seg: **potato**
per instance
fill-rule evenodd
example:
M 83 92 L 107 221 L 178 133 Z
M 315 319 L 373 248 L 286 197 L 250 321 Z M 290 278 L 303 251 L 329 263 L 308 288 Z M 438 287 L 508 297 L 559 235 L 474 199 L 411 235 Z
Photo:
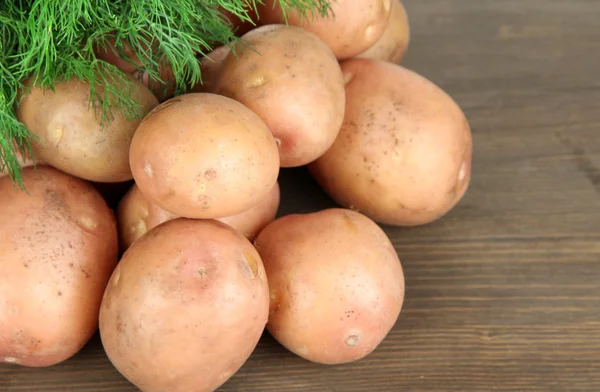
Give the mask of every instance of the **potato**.
M 126 250 L 131 244 L 156 226 L 167 221 L 178 218 L 178 216 L 162 209 L 147 200 L 137 186 L 134 184 L 120 202 L 117 209 L 117 218 L 119 229 L 121 249 Z M 248 210 L 236 215 L 217 219 L 235 229 L 250 239 L 254 238 L 268 223 L 275 219 L 280 201 L 280 189 L 277 182 L 267 197 Z
M 138 69 L 142 64 L 139 58 L 127 42 L 123 41 L 122 48 L 117 49 L 115 37 L 107 38 L 106 44 L 97 46 L 95 53 L 97 58 L 114 65 L 124 72 L 129 73 L 139 80 L 154 93 L 156 97 L 159 101 L 163 101 L 173 96 L 176 88 L 176 80 L 172 69 L 166 60 L 162 62 L 158 70 L 159 79 L 150 78 L 148 73 L 144 72 L 141 76 Z M 141 50 L 147 50 L 146 47 Z
M 225 9 L 221 9 L 223 13 L 229 20 L 232 24 L 235 31 L 236 36 L 241 36 L 253 29 L 257 27 L 258 16 L 253 8 L 245 8 L 251 21 L 241 19 Z
M 258 235 L 255 245 L 264 263 L 270 290 L 270 313 L 267 328 L 274 338 L 290 351 L 303 358 L 321 364 L 340 364 L 355 361 L 365 357 L 378 347 L 394 325 L 400 313 L 404 299 L 404 277 L 402 267 L 397 254 L 389 239 L 380 227 L 362 214 L 350 210 L 331 208 L 317 212 L 287 215 L 272 222 Z
M 122 375 L 144 392 L 206 392 L 215 390 L 224 383 L 245 363 L 257 344 L 267 322 L 269 305 L 267 280 L 260 257 L 250 242 L 225 224 L 212 220 L 196 220 L 179 218 L 159 225 L 137 241 L 127 250 L 111 278 L 103 299 L 100 314 L 100 334 L 103 346 L 111 362 Z
M 222 68 L 223 63 L 230 51 L 228 46 L 223 45 L 216 48 L 201 59 L 201 82 L 192 88 L 190 92 L 195 93 L 205 92 L 208 93 L 214 92 L 215 87 Z
M 90 106 L 90 85 L 75 78 L 71 80 L 57 83 L 54 92 L 33 86 L 24 96 L 17 110 L 17 117 L 37 138 L 32 140 L 33 151 L 37 159 L 64 172 L 83 179 L 98 182 L 120 182 L 132 179 L 132 174 L 129 165 L 129 151 L 131 140 L 141 119 L 128 121 L 118 108 L 112 109 L 113 118 L 103 126 L 100 120 L 99 111 Z M 132 79 L 135 91 L 133 96 L 141 105 L 141 117 L 147 113 L 158 104 L 153 94 L 138 81 Z M 104 86 L 96 86 L 100 94 L 104 90 Z
M 254 29 L 241 38 L 251 45 L 251 49 L 244 49 L 236 54 L 230 53 L 223 63 L 221 73 L 214 92 L 239 101 L 259 115 L 265 122 L 278 142 L 282 167 L 294 167 L 304 165 L 314 160 L 326 151 L 333 143 L 343 121 L 345 96 L 343 79 L 339 64 L 329 48 L 313 34 L 297 27 L 280 25 L 270 25 Z
M 470 180 L 472 149 L 472 137 L 468 122 L 460 108 L 450 96 L 430 81 L 414 72 L 395 64 L 367 59 L 352 59 L 341 63 L 346 79 L 346 113 L 343 126 L 332 148 L 309 167 L 310 172 L 325 191 L 341 206 L 358 210 L 378 222 L 391 225 L 410 226 L 426 224 L 442 217 L 458 203 L 466 192 Z
M 279 157 L 276 143 L 269 129 L 257 115 L 240 103 L 226 97 L 205 93 L 190 93 L 166 101 L 149 114 L 139 126 L 131 143 L 130 162 L 135 181 L 140 190 L 149 201 L 165 210 L 181 217 L 203 219 L 219 218 L 239 214 L 257 204 L 268 195 L 277 180 L 279 171 Z
M 65 361 L 77 353 L 89 340 L 97 329 L 98 314 L 103 293 L 109 278 L 118 260 L 118 242 L 115 218 L 98 192 L 86 182 L 44 165 L 22 169 L 22 174 L 27 193 L 15 187 L 8 175 L 0 179 L 0 213 L 2 217 L 0 228 L 0 264 L 2 271 L 0 278 L 0 361 L 30 367 L 50 366 Z
M 371 47 L 382 35 L 386 27 L 390 14 L 390 0 L 337 0 L 329 3 L 332 11 L 325 16 L 307 14 L 306 19 L 302 17 L 294 10 L 287 10 L 288 17 L 287 24 L 300 27 L 315 34 L 328 45 L 339 60 L 347 59 L 355 56 Z M 275 0 L 267 0 L 259 10 L 261 24 L 286 24 L 280 5 Z
M 361 58 L 366 58 L 391 62 L 396 64 L 400 64 L 404 57 L 408 49 L 410 42 L 410 26 L 407 13 L 403 3 L 399 0 L 392 0 L 391 5 L 390 17 L 386 28 L 383 34 L 374 45 L 356 57 Z

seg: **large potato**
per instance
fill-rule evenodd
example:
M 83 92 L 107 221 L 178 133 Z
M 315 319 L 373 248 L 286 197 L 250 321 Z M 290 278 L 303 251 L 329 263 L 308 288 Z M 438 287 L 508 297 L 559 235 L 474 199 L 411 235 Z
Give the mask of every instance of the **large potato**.
M 120 202 L 117 209 L 117 218 L 119 230 L 121 249 L 125 250 L 134 242 L 158 225 L 167 221 L 178 218 L 178 216 L 163 209 L 148 201 L 136 185 L 134 184 Z M 280 189 L 277 182 L 267 197 L 248 210 L 236 215 L 216 219 L 227 224 L 251 240 L 269 223 L 275 219 L 280 201 Z
M 378 222 L 392 225 L 409 226 L 429 223 L 445 215 L 460 201 L 467 189 L 470 179 L 472 152 L 472 139 L 469 125 L 462 111 L 452 98 L 427 79 L 398 65 L 366 59 L 353 59 L 343 62 L 342 67 L 347 80 L 346 91 L 347 99 L 345 120 L 339 135 L 331 149 L 309 167 L 311 173 L 324 190 L 340 205 L 360 211 Z
M 104 348 L 111 362 L 126 378 L 144 392 L 203 392 L 213 391 L 230 378 L 245 362 L 256 346 L 267 322 L 269 305 L 267 279 L 260 256 L 248 240 L 223 223 L 211 220 L 175 219 L 158 226 L 134 243 L 126 252 L 112 275 L 103 299 L 100 314 L 100 334 Z
M 270 25 L 254 29 L 241 38 L 251 45 L 251 49 L 242 48 L 235 54 L 231 52 L 225 60 L 215 89 L 216 93 L 230 97 L 242 103 L 256 113 L 264 120 L 278 142 L 282 167 L 291 167 L 304 165 L 314 160 L 327 150 L 335 139 L 343 120 L 345 95 L 343 79 L 339 64 L 329 48 L 315 35 L 297 27 L 281 25 Z
M 404 57 L 408 49 L 410 42 L 410 26 L 408 16 L 405 8 L 403 4 L 400 0 L 392 0 L 390 17 L 386 28 L 383 34 L 374 45 L 356 57 L 361 58 L 369 58 L 375 60 L 379 60 L 391 62 L 396 64 L 400 64 Z
M 0 228 L 0 330 L 0 362 L 36 367 L 54 365 L 71 357 L 83 347 L 97 330 L 98 314 L 103 293 L 109 278 L 117 262 L 118 244 L 116 224 L 113 214 L 97 191 L 88 183 L 47 166 L 23 168 L 22 174 L 27 193 L 15 186 L 9 177 L 0 178 L 0 214 L 2 221 Z
M 370 354 L 383 340 L 394 325 L 400 313 L 404 299 L 404 275 L 398 256 L 386 234 L 371 220 L 357 212 L 341 209 L 327 209 L 312 213 L 288 215 L 271 222 L 259 235 L 255 244 L 264 263 L 270 287 L 270 313 L 267 327 L 270 333 L 285 347 L 297 355 L 314 362 L 325 364 L 338 364 L 356 361 Z
M 263 6 L 259 8 L 260 20 L 262 24 L 287 24 L 300 27 L 315 34 L 328 45 L 339 60 L 350 58 L 357 55 L 370 47 L 382 36 L 390 15 L 390 0 L 338 0 L 330 2 L 331 13 L 323 17 L 317 14 L 313 15 L 309 12 L 306 19 L 293 10 L 287 10 L 287 22 L 284 16 L 278 1 L 267 0 Z
M 121 48 L 117 48 L 115 37 L 109 37 L 103 45 L 98 45 L 95 52 L 96 57 L 109 63 L 114 65 L 121 70 L 132 75 L 138 79 L 153 92 L 160 102 L 172 97 L 176 87 L 176 80 L 172 68 L 166 60 L 162 61 L 158 70 L 159 80 L 151 78 L 148 72 L 144 72 L 140 75 L 139 69 L 142 65 L 140 59 L 126 41 L 123 41 Z M 141 48 L 145 51 L 149 48 Z
M 223 45 L 216 48 L 201 59 L 201 80 L 197 85 L 192 88 L 190 92 L 195 93 L 199 93 L 203 92 L 210 93 L 214 92 L 224 61 L 230 51 L 228 46 Z
M 128 121 L 118 108 L 112 109 L 112 119 L 103 125 L 100 120 L 99 111 L 90 106 L 90 85 L 75 78 L 68 81 L 57 83 L 54 91 L 33 87 L 24 95 L 17 110 L 18 119 L 38 138 L 32 139 L 33 151 L 37 160 L 42 161 L 62 171 L 80 178 L 97 182 L 120 182 L 133 179 L 129 164 L 129 151 L 131 140 L 141 119 Z M 133 97 L 141 106 L 141 118 L 159 103 L 151 92 L 138 81 L 132 79 L 134 88 Z M 105 86 L 96 86 L 101 95 Z
M 252 207 L 265 198 L 277 181 L 279 170 L 279 157 L 276 143 L 269 129 L 257 115 L 240 103 L 226 97 L 205 93 L 191 93 L 171 99 L 160 105 L 145 118 L 138 128 L 131 144 L 130 157 L 131 167 L 136 184 L 148 200 L 165 210 L 182 217 L 193 218 L 218 218 L 238 214 Z

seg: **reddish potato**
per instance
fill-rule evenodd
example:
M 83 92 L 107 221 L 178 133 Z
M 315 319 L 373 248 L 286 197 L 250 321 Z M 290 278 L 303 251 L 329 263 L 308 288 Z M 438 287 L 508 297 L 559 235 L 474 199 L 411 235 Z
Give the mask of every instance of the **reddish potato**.
M 129 163 L 129 151 L 131 140 L 141 119 L 128 121 L 125 115 L 118 109 L 112 109 L 111 121 L 103 125 L 100 120 L 99 111 L 90 105 L 90 85 L 75 78 L 57 84 L 54 91 L 35 87 L 27 91 L 17 109 L 18 119 L 38 138 L 32 138 L 32 147 L 36 160 L 44 162 L 64 172 L 83 179 L 98 182 L 119 182 L 131 180 L 132 175 Z M 133 86 L 132 96 L 141 106 L 141 117 L 146 114 L 159 103 L 151 92 L 138 81 L 132 78 Z M 99 93 L 103 94 L 104 86 L 96 86 Z
M 383 34 L 374 45 L 356 57 L 361 58 L 369 58 L 375 60 L 387 61 L 393 63 L 400 64 L 408 49 L 410 42 L 410 26 L 408 16 L 405 8 L 403 4 L 400 0 L 392 0 L 391 5 L 391 14 L 386 28 Z
M 330 3 L 332 13 L 324 17 L 317 15 L 306 14 L 308 19 L 304 19 L 295 11 L 287 10 L 288 17 L 286 22 L 279 3 L 273 0 L 267 0 L 259 10 L 261 24 L 287 24 L 301 27 L 315 34 L 331 48 L 335 56 L 340 60 L 346 59 L 355 56 L 371 47 L 382 35 L 389 19 L 390 13 L 390 0 L 337 0 Z
M 220 46 L 209 53 L 207 57 L 203 57 L 201 61 L 201 82 L 196 85 L 191 91 L 193 93 L 199 93 L 204 92 L 209 93 L 214 92 L 215 86 L 218 80 L 225 59 L 230 51 L 229 46 Z
M 182 217 L 202 219 L 218 218 L 238 214 L 254 206 L 266 197 L 277 181 L 279 170 L 279 157 L 276 143 L 269 129 L 256 114 L 240 103 L 226 97 L 204 93 L 191 93 L 174 98 L 160 105 L 144 119 L 138 128 L 131 144 L 130 157 L 131 167 L 136 184 L 148 200 L 165 210 Z
M 137 186 L 134 184 L 120 202 L 117 211 L 117 218 L 119 229 L 121 249 L 126 250 L 130 245 L 156 226 L 170 220 L 178 218 L 178 216 L 162 209 L 147 200 Z M 269 223 L 275 219 L 280 201 L 280 189 L 277 182 L 266 198 L 248 210 L 237 215 L 216 219 L 227 224 L 251 240 Z
M 124 72 L 129 73 L 139 80 L 155 94 L 156 98 L 160 101 L 165 100 L 173 96 L 176 88 L 176 82 L 174 74 L 171 67 L 166 60 L 159 67 L 158 72 L 159 80 L 150 78 L 146 71 L 140 76 L 138 69 L 142 64 L 139 58 L 127 42 L 123 41 L 123 47 L 117 50 L 115 38 L 111 37 L 107 41 L 104 46 L 99 46 L 96 50 L 96 57 L 114 65 Z
M 470 127 L 462 111 L 452 98 L 427 79 L 398 65 L 366 59 L 353 59 L 343 62 L 342 68 L 348 81 L 346 88 L 347 103 L 344 124 L 332 148 L 309 167 L 311 173 L 324 190 L 341 206 L 358 210 L 378 222 L 392 225 L 407 226 L 426 224 L 442 217 L 460 201 L 468 187 L 471 169 L 472 143 Z
M 116 225 L 113 214 L 97 191 L 86 182 L 47 166 L 23 168 L 22 174 L 27 193 L 15 186 L 9 177 L 0 178 L 0 213 L 2 220 L 0 227 L 0 263 L 3 272 L 0 276 L 0 362 L 32 367 L 50 366 L 66 360 L 76 354 L 89 340 L 97 329 L 98 315 L 102 296 L 109 278 L 117 262 L 118 243 Z
M 256 346 L 267 322 L 269 305 L 267 280 L 260 257 L 250 242 L 225 224 L 212 220 L 175 219 L 159 225 L 137 241 L 127 250 L 111 278 L 104 296 L 100 313 L 100 334 L 104 348 L 111 362 L 122 375 L 144 392 L 203 392 L 213 391 L 228 380 L 245 362 Z
M 243 40 L 251 45 L 251 49 L 242 48 L 236 53 L 230 53 L 225 60 L 215 89 L 216 93 L 235 99 L 254 111 L 267 125 L 278 142 L 282 167 L 293 167 L 305 165 L 322 155 L 333 143 L 342 123 L 344 115 L 344 83 L 339 64 L 330 49 L 315 35 L 296 27 L 280 25 L 269 25 L 255 29 L 243 36 Z
M 288 215 L 271 222 L 259 235 L 255 244 L 264 263 L 270 287 L 270 313 L 267 327 L 270 333 L 285 347 L 297 355 L 314 362 L 325 364 L 338 364 L 356 361 L 370 354 L 383 340 L 394 325 L 400 313 L 404 298 L 404 275 L 398 256 L 385 233 L 371 220 L 359 213 L 342 209 L 328 209 L 313 213 Z

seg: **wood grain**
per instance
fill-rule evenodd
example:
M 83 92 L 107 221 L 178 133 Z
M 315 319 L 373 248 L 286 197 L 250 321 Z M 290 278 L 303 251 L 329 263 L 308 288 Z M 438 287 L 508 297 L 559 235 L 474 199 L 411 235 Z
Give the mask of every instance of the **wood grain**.
M 408 229 L 384 227 L 397 248 L 405 270 L 407 289 L 405 306 L 395 328 L 374 354 L 354 364 L 330 367 L 312 364 L 291 355 L 266 334 L 248 363 L 220 390 L 253 392 L 490 391 L 600 391 L 600 26 L 600 2 L 596 0 L 405 0 L 414 35 L 405 65 L 431 79 L 455 97 L 471 121 L 474 137 L 474 170 L 471 188 L 462 203 L 441 221 L 423 227 Z M 97 336 L 76 357 L 52 368 L 38 369 L 0 365 L 0 391 L 136 391 L 108 362 Z M 302 169 L 283 171 L 281 214 L 311 211 L 333 205 Z

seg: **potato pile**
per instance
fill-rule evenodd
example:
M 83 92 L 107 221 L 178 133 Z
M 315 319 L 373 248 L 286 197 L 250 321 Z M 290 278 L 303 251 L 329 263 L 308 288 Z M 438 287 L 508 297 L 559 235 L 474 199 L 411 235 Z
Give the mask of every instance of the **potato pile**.
M 202 62 L 204 81 L 186 94 L 164 99 L 146 78 L 136 84 L 135 94 L 145 113 L 142 120 L 128 120 L 117 113 L 111 125 L 104 130 L 88 104 L 88 86 L 76 80 L 63 81 L 54 92 L 30 89 L 17 108 L 20 120 L 38 137 L 34 144 L 35 162 L 24 160 L 23 178 L 27 193 L 15 188 L 8 176 L 0 179 L 1 202 L 0 251 L 4 273 L 0 278 L 0 362 L 29 366 L 50 366 L 69 359 L 84 346 L 98 327 L 105 353 L 118 371 L 141 391 L 213 391 L 230 379 L 250 357 L 265 330 L 290 352 L 314 363 L 333 365 L 360 360 L 376 350 L 396 323 L 404 303 L 405 283 L 400 258 L 380 225 L 411 226 L 430 224 L 450 212 L 464 196 L 470 181 L 472 145 L 470 127 L 463 113 L 451 97 L 427 79 L 400 65 L 409 45 L 410 31 L 406 11 L 400 1 L 345 0 L 333 3 L 336 18 L 307 21 L 291 14 L 288 26 L 272 2 L 259 9 L 257 26 L 243 31 L 241 44 L 218 48 Z M 339 207 L 278 217 L 281 197 L 278 180 L 283 168 L 304 167 Z M 128 63 L 107 51 L 100 57 L 117 65 Z

